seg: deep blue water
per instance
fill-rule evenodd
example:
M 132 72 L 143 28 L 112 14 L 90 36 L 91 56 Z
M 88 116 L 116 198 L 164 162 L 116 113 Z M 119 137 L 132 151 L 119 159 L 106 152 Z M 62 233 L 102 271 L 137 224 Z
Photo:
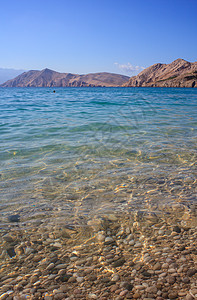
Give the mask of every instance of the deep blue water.
M 50 88 L 0 88 L 0 207 L 3 218 L 11 212 L 19 212 L 24 219 L 39 218 L 48 215 L 60 218 L 65 215 L 77 217 L 81 215 L 104 213 L 115 210 L 133 209 L 141 207 L 145 209 L 159 209 L 159 203 L 170 204 L 174 201 L 184 202 L 195 201 L 195 191 L 197 147 L 197 89 L 173 88 L 56 88 L 56 93 Z

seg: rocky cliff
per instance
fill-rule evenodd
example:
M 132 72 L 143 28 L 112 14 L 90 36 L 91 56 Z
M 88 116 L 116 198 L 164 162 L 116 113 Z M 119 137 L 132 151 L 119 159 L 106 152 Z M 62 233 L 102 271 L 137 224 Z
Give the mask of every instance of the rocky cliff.
M 13 79 L 8 81 L 1 85 L 3 87 L 84 87 L 89 86 L 94 87 L 92 86 L 112 87 L 121 86 L 128 81 L 129 77 L 127 76 L 117 74 L 102 72 L 104 73 L 95 73 L 84 75 L 80 75 L 68 73 L 60 73 L 49 69 L 45 69 L 41 71 L 34 70 L 25 72 Z
M 169 64 L 164 64 L 158 63 L 151 66 L 147 68 L 140 73 L 136 76 L 131 77 L 127 83 L 123 84 L 123 86 L 130 87 L 197 87 L 197 62 L 191 63 L 182 59 L 178 59 Z

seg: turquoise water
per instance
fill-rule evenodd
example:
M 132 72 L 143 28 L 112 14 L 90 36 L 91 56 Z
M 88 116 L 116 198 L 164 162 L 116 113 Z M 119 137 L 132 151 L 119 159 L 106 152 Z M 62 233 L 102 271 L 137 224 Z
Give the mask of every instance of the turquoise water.
M 137 209 L 157 211 L 178 202 L 187 205 L 196 201 L 197 121 L 197 89 L 155 88 L 56 88 L 56 94 L 49 88 L 0 88 L 0 196 L 1 224 L 5 224 L 7 216 L 13 213 L 19 213 L 23 221 L 48 220 L 54 220 L 60 222 L 66 218 L 76 219 L 91 216 L 107 214 L 117 211 L 128 211 Z

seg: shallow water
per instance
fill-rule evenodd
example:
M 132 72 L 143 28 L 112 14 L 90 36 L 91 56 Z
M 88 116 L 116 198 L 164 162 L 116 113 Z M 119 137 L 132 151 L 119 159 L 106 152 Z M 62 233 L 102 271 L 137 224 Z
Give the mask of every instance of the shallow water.
M 196 202 L 197 120 L 197 89 L 155 88 L 56 88 L 56 94 L 49 88 L 0 88 L 0 163 L 1 167 L 0 176 L 0 193 L 1 227 L 7 226 L 8 222 L 7 216 L 17 213 L 26 224 L 30 224 L 39 220 L 57 223 L 74 221 L 83 222 L 83 217 L 91 218 L 100 215 L 123 211 L 133 211 L 137 210 L 159 212 L 169 208 L 177 202 L 188 207 Z

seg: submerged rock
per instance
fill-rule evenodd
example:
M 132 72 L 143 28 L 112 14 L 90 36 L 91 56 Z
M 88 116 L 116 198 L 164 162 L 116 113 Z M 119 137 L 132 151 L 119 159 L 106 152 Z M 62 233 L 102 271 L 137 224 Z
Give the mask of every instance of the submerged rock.
M 13 222 L 19 222 L 20 220 L 20 215 L 18 214 L 14 214 L 16 215 L 12 215 L 8 216 L 8 221 Z
M 11 258 L 15 256 L 16 256 L 16 255 L 15 251 L 13 247 L 11 247 L 6 250 L 8 254 L 10 257 Z

